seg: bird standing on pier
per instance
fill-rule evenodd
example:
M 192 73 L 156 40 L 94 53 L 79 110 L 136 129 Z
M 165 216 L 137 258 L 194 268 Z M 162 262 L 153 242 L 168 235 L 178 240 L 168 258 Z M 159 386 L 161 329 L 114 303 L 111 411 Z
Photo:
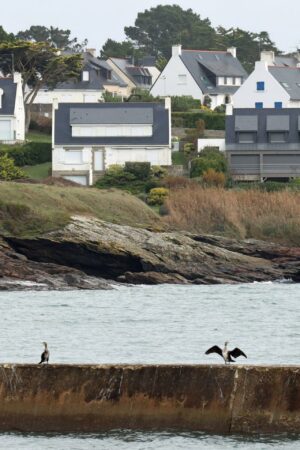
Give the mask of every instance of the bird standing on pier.
M 245 356 L 243 357 L 247 358 L 246 354 L 241 350 L 237 347 L 230 351 L 227 349 L 228 341 L 226 341 L 223 350 L 218 346 L 216 345 L 212 347 L 205 352 L 205 354 L 217 353 L 218 354 L 224 359 L 225 363 L 226 364 L 231 362 L 235 362 L 235 360 L 231 357 L 236 358 L 240 356 Z
M 40 360 L 39 364 L 46 363 L 48 364 L 49 360 L 50 353 L 48 349 L 47 342 L 43 342 L 44 348 L 45 346 L 44 351 L 41 355 L 41 362 Z

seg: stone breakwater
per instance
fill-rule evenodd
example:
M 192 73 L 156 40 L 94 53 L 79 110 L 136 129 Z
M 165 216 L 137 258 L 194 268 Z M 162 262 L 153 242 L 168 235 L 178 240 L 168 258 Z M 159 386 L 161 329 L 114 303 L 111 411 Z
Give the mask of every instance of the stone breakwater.
M 261 366 L 175 365 L 54 365 L 45 366 L 5 364 L 0 366 L 0 431 L 34 431 L 77 432 L 110 430 L 118 428 L 139 429 L 174 429 L 197 430 L 219 433 L 267 433 L 300 432 L 300 367 Z
M 300 282 L 300 248 L 291 248 L 255 240 L 240 241 L 221 237 L 178 232 L 160 232 L 109 223 L 90 217 L 74 216 L 65 228 L 33 238 L 7 237 L 0 239 L 0 289 L 107 289 L 111 287 L 111 282 L 137 284 L 159 284 L 163 283 L 182 284 L 202 284 L 245 283 L 257 281 L 272 281 L 285 278 Z

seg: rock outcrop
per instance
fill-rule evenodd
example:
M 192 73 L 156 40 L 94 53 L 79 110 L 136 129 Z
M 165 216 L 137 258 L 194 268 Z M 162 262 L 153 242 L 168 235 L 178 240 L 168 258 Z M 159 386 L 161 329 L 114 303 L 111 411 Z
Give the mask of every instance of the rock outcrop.
M 300 248 L 289 248 L 254 240 L 240 241 L 219 237 L 176 232 L 159 232 L 108 223 L 91 217 L 74 216 L 65 228 L 34 238 L 20 238 L 14 237 L 6 238 L 0 249 L 4 258 L 0 263 L 0 280 L 23 280 L 46 284 L 46 288 L 99 288 L 109 286 L 104 280 L 113 280 L 124 283 L 143 284 L 175 283 L 184 284 L 212 284 L 278 280 L 284 278 L 300 282 Z
M 0 431 L 43 432 L 95 432 L 120 428 L 133 429 L 173 429 L 205 431 L 217 433 L 300 433 L 300 376 L 299 367 L 259 366 L 191 365 L 51 365 L 46 366 L 5 364 L 0 366 Z

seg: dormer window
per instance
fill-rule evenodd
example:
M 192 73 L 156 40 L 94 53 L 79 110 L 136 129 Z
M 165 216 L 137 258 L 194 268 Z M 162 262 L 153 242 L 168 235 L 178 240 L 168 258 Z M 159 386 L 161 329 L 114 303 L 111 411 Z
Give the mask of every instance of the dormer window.
M 89 81 L 89 71 L 83 71 L 82 74 L 82 81 Z

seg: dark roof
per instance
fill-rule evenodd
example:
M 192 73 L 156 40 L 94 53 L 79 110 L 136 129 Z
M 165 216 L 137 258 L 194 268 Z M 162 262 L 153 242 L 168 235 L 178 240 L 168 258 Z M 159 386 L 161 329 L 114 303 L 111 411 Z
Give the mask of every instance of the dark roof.
M 85 90 L 103 90 L 105 85 L 116 85 L 122 87 L 126 87 L 127 85 L 109 65 L 106 61 L 92 56 L 89 52 L 85 52 L 82 54 L 83 58 L 83 71 L 89 71 L 89 81 L 75 80 L 71 80 L 58 84 L 55 89 Z M 106 71 L 111 73 L 111 79 L 107 79 L 103 74 Z
M 156 65 L 156 57 L 154 56 L 145 56 L 139 60 L 138 63 L 141 66 L 155 67 Z
M 151 77 L 152 80 L 152 76 L 148 69 L 144 67 L 140 66 L 135 66 L 131 64 L 130 63 L 127 58 L 117 58 L 111 57 L 110 60 L 138 87 L 146 87 L 150 88 L 152 83 L 146 85 L 142 83 L 139 83 L 138 78 L 137 80 L 136 76 L 142 76 Z
M 292 100 L 300 100 L 300 68 L 296 68 L 279 66 L 269 66 L 269 71 L 275 79 L 279 82 L 289 95 Z
M 162 103 L 101 103 L 97 104 L 93 103 L 89 104 L 75 103 L 61 103 L 55 113 L 55 145 L 147 145 L 169 145 L 169 113 Z M 153 135 L 148 137 L 143 136 L 139 137 L 72 137 L 72 128 L 71 124 L 87 124 L 86 117 L 88 116 L 88 123 L 97 124 L 95 123 L 103 124 L 114 123 L 125 124 L 151 123 L 153 127 Z
M 277 66 L 296 67 L 298 66 L 296 65 L 300 62 L 296 56 L 293 55 L 289 56 L 281 55 L 275 57 L 274 64 Z
M 129 107 L 117 108 L 114 107 L 100 108 L 94 106 L 91 108 L 71 108 L 70 113 L 70 123 L 73 124 L 153 124 L 153 108 L 137 107 L 133 108 Z
M 209 72 L 214 76 L 224 76 L 241 77 L 245 79 L 248 75 L 237 58 L 234 58 L 230 52 L 192 50 L 182 50 L 181 59 L 193 77 L 203 93 L 211 94 L 226 93 L 235 93 L 239 86 L 217 86 L 212 79 L 214 77 L 209 77 L 208 72 Z
M 12 78 L 0 78 L 0 87 L 3 91 L 2 100 L 2 105 L 0 109 L 0 115 L 14 115 L 15 105 L 16 94 L 17 84 L 15 83 L 14 82 Z

